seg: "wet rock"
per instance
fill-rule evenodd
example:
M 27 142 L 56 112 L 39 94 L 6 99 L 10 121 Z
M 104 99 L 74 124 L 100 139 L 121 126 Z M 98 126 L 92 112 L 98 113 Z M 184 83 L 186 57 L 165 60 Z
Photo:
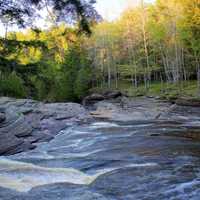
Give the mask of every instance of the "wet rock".
M 110 99 L 117 98 L 123 96 L 121 92 L 119 91 L 107 91 L 102 94 L 104 95 L 106 99 Z
M 5 113 L 1 113 L 0 111 L 0 123 L 4 122 L 6 119 Z
M 93 110 L 91 110 L 91 114 L 96 118 L 99 119 L 107 119 L 115 121 L 125 121 L 148 120 L 157 119 L 170 108 L 171 104 L 167 103 L 160 102 L 154 99 L 146 98 L 128 98 L 123 96 L 118 98 L 114 100 L 116 101 L 106 99 L 106 100 L 99 102 L 95 103 L 93 106 Z
M 167 118 L 146 120 L 136 120 L 120 122 L 107 121 L 94 123 L 82 126 L 78 126 L 66 131 L 56 137 L 56 139 L 48 144 L 43 144 L 36 150 L 0 159 L 0 186 L 0 199 L 5 200 L 15 199 L 16 200 L 88 200 L 108 200 L 159 199 L 163 200 L 172 199 L 190 199 L 195 200 L 200 199 L 199 163 L 200 146 L 198 141 L 179 137 L 173 137 L 175 132 L 182 136 L 185 132 L 190 132 L 193 125 L 195 125 L 195 129 L 200 126 L 200 120 L 177 121 L 177 116 L 188 116 L 199 117 L 200 111 L 196 108 L 173 106 L 173 109 L 169 110 Z M 48 125 L 65 120 L 70 120 L 64 117 L 59 117 L 55 113 L 45 112 L 38 106 L 37 111 L 38 122 L 34 117 L 35 113 L 28 114 L 24 117 L 14 116 L 8 118 L 12 121 L 18 119 L 23 120 L 29 118 L 30 123 L 33 118 L 35 127 L 42 128 L 41 133 L 36 129 L 28 138 L 33 139 L 42 135 L 45 131 L 52 130 Z M 156 112 L 164 112 L 168 104 L 164 105 L 152 99 L 134 99 L 132 100 L 124 99 L 126 110 L 134 114 L 133 119 L 137 118 L 134 111 L 146 113 L 147 117 L 151 116 L 147 113 L 155 113 L 150 117 L 154 117 Z M 99 108 L 110 109 L 114 113 L 116 109 L 120 109 L 120 105 L 104 101 L 98 103 Z M 86 181 L 92 175 L 92 181 L 86 184 L 80 180 L 87 175 Z M 67 173 L 76 168 L 77 177 L 70 173 Z M 16 192 L 19 191 L 24 191 L 28 184 L 29 189 L 24 192 Z M 36 124 L 42 120 L 42 127 Z M 13 188 L 12 191 L 1 187 Z M 173 116 L 171 121 L 166 119 Z M 163 111 L 159 109 L 164 107 Z M 58 111 L 60 116 L 62 113 Z M 20 140 L 24 138 L 17 138 Z
M 106 91 L 102 93 L 95 93 L 88 96 L 84 98 L 83 103 L 83 105 L 87 105 L 85 106 L 90 105 L 96 103 L 100 101 L 102 101 L 106 99 L 108 100 L 117 99 L 118 97 L 122 97 L 124 95 L 119 91 Z
M 19 146 L 23 144 L 23 140 L 16 138 L 13 134 L 9 133 L 5 134 L 0 133 L 0 155 L 9 154 L 10 151 L 14 150 Z
M 172 105 L 171 105 L 168 110 L 167 110 L 160 115 L 159 119 L 168 119 L 178 121 L 187 121 L 188 127 L 191 123 L 192 126 L 196 126 L 197 125 L 199 120 L 200 120 L 200 114 L 199 116 L 200 111 L 200 107 L 185 106 L 181 106 L 176 104 Z
M 175 102 L 177 105 L 184 106 L 185 106 L 200 107 L 200 100 L 198 99 L 192 99 L 184 98 L 180 98 L 175 101 Z
M 10 199 L 17 200 L 38 200 L 36 199 L 45 200 L 95 200 L 116 200 L 113 198 L 109 197 L 105 197 L 101 194 L 100 194 L 96 191 L 92 191 L 89 187 L 85 186 L 69 184 L 65 183 L 59 183 L 61 184 L 48 185 L 41 187 L 37 187 L 31 190 L 30 192 L 26 193 L 22 193 L 0 187 L 0 199 L 5 200 L 12 200 Z
M 189 130 L 187 131 L 181 132 L 177 132 L 169 134 L 167 135 L 173 136 L 186 138 L 191 139 L 196 141 L 200 141 L 200 130 L 195 131 L 193 130 Z
M 26 139 L 26 140 L 32 144 L 44 142 L 48 142 L 52 140 L 53 139 L 55 138 L 50 134 L 38 131 L 34 131 L 31 135 L 31 136 Z
M 66 184 L 59 184 L 49 185 L 42 187 L 37 187 L 30 191 L 27 195 L 27 200 L 34 200 L 40 198 L 38 199 L 44 200 L 48 199 L 49 200 L 57 200 L 55 199 L 65 200 L 69 199 L 70 200 L 115 200 L 113 199 L 108 197 L 108 198 L 105 197 L 101 194 L 94 190 L 92 192 L 89 187 L 85 186 L 69 184 L 64 183 Z
M 105 96 L 104 96 L 100 94 L 94 93 L 96 94 L 93 94 L 84 98 L 83 103 L 83 105 L 87 105 L 92 104 L 96 102 L 101 101 L 105 99 Z
M 73 103 L 63 103 L 47 104 L 27 99 L 13 99 L 4 97 L 0 99 L 0 111 L 4 109 L 4 113 L 1 113 L 0 118 L 0 155 L 8 155 L 17 153 L 25 151 L 32 149 L 37 146 L 32 143 L 36 144 L 40 142 L 47 142 L 49 141 L 62 130 L 73 124 L 80 122 L 87 122 L 91 117 L 84 107 L 79 104 Z

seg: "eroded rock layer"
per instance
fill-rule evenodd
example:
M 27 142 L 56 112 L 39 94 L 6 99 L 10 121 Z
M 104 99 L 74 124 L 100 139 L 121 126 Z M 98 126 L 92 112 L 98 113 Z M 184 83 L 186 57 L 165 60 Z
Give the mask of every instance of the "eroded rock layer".
M 31 100 L 23 99 L 19 100 L 3 97 L 5 98 L 0 98 L 0 155 L 8 155 L 17 153 L 35 148 L 37 142 L 45 142 L 50 140 L 57 134 L 62 130 L 74 123 L 82 122 L 86 121 L 90 118 L 87 112 L 81 105 L 74 103 L 63 103 L 47 104 Z

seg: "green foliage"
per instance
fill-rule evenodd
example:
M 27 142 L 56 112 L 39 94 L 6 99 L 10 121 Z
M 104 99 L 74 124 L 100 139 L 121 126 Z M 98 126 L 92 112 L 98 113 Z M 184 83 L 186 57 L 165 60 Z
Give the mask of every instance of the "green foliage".
M 77 76 L 75 84 L 75 93 L 78 98 L 81 99 L 86 96 L 90 88 L 91 76 L 91 69 L 88 67 L 84 67 L 80 69 Z
M 121 88 L 122 81 L 127 93 L 138 95 L 146 95 L 148 92 L 165 94 L 170 96 L 170 89 L 172 96 L 178 95 L 184 88 L 182 85 L 183 81 L 200 79 L 200 66 L 199 15 L 199 11 L 198 0 L 160 0 L 151 5 L 146 4 L 144 8 L 139 6 L 126 10 L 122 15 L 120 19 L 113 22 L 102 22 L 93 26 L 93 35 L 89 38 L 82 35 L 77 35 L 77 30 L 64 24 L 52 27 L 48 30 L 43 31 L 37 30 L 28 30 L 24 32 L 8 33 L 6 39 L 0 38 L 0 70 L 4 75 L 15 74 L 18 78 L 18 84 L 26 88 L 27 95 L 35 99 L 51 101 L 80 101 L 83 97 L 87 95 L 91 87 L 116 89 Z M 1 86 L 1 93 L 14 96 L 24 96 L 17 92 L 11 92 L 12 87 L 16 91 L 15 85 L 5 86 L 5 81 Z M 173 87 L 169 87 L 170 84 L 176 84 L 179 91 L 174 90 Z M 161 83 L 162 88 L 156 87 L 154 83 Z
M 22 98 L 26 97 L 26 90 L 24 86 L 23 81 L 14 71 L 13 73 L 12 73 L 8 75 L 1 75 L 0 80 L 0 94 L 4 96 L 10 96 L 15 97 Z
M 63 86 L 64 92 L 64 99 L 68 101 L 75 101 L 76 98 L 74 92 L 74 85 L 76 78 L 76 72 L 73 68 L 71 69 L 65 73 L 64 78 L 63 76 L 62 84 L 64 87 Z
M 29 29 L 26 33 L 16 32 L 18 33 L 9 33 L 7 40 L 0 39 L 0 71 L 4 74 L 8 74 L 13 80 L 8 83 L 3 81 L 1 85 L 1 94 L 18 97 L 23 97 L 25 94 L 21 88 L 22 95 L 17 89 L 19 86 L 26 88 L 28 96 L 38 100 L 57 101 L 61 102 L 64 101 L 77 101 L 87 93 L 86 88 L 83 86 L 84 92 L 81 92 L 78 83 L 80 80 L 81 82 L 85 79 L 80 75 L 83 74 L 89 76 L 87 73 L 91 73 L 92 72 L 82 70 L 85 66 L 89 65 L 87 55 L 81 46 L 81 37 L 78 37 L 71 28 L 68 28 L 63 24 L 58 27 L 53 27 L 46 31 L 35 32 Z M 15 85 L 10 83 L 16 81 L 13 76 L 17 76 L 18 84 Z M 87 86 L 88 88 L 89 81 L 86 77 L 88 81 Z M 74 91 L 78 89 L 78 92 Z
M 38 80 L 34 81 L 34 87 L 35 91 L 33 92 L 37 95 L 36 96 L 35 95 L 36 99 L 41 100 L 46 99 L 47 91 L 45 82 L 41 80 Z
M 138 94 L 145 94 L 154 86 L 150 83 L 157 82 L 163 82 L 179 84 L 186 80 L 193 80 L 200 79 L 200 20 L 200 9 L 198 0 L 159 0 L 150 5 L 146 4 L 143 9 L 141 6 L 127 9 L 122 15 L 120 19 L 113 22 L 104 22 L 99 24 L 95 27 L 93 36 L 90 40 L 89 51 L 94 64 L 96 81 L 94 86 L 104 88 L 106 84 L 110 88 L 119 88 L 122 81 L 128 82 L 136 91 L 140 85 L 145 85 L 143 90 L 138 91 Z
M 90 27 L 89 25 L 91 20 L 99 20 L 100 18 L 93 5 L 96 1 L 78 0 L 44 0 L 46 1 L 40 0 L 21 0 L 17 1 L 4 0 L 0 0 L 0 18 L 1 22 L 8 25 L 13 24 L 17 24 L 22 27 L 32 23 L 33 19 L 37 18 L 37 14 L 42 8 L 46 8 L 50 7 L 53 11 L 53 15 L 54 21 L 67 21 L 71 20 L 76 21 L 79 26 L 79 32 L 85 32 L 89 34 L 91 33 Z
M 63 65 L 63 69 L 62 84 L 64 91 L 64 99 L 68 101 L 74 101 L 79 100 L 84 97 L 87 93 L 89 89 L 90 85 L 89 84 L 91 80 L 91 71 L 87 65 L 89 63 L 85 54 L 82 50 L 79 45 L 78 45 L 71 48 L 65 58 L 65 61 Z

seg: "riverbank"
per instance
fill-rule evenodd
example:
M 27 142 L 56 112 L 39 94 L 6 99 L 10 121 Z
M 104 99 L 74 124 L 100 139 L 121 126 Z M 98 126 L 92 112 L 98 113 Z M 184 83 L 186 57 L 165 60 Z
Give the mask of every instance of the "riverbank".
M 200 103 L 200 98 L 198 92 L 198 90 L 197 81 L 184 81 L 176 84 L 174 83 L 168 83 L 152 82 L 148 90 L 143 86 L 145 85 L 140 85 L 136 88 L 129 82 L 121 81 L 118 86 L 118 90 L 130 97 L 140 97 L 144 96 L 158 98 L 169 101 L 173 102 L 178 99 L 185 99 L 199 101 Z M 92 92 L 101 93 L 104 91 L 108 90 L 106 86 L 102 88 L 94 88 L 91 90 Z M 114 85 L 112 85 L 110 90 L 116 90 Z

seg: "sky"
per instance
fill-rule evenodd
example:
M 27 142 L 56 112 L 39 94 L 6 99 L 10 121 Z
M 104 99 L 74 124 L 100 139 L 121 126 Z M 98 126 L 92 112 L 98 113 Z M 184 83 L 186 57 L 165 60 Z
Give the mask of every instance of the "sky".
M 141 0 L 97 0 L 96 8 L 100 15 L 102 15 L 103 18 L 110 21 L 117 19 L 124 10 L 131 6 L 135 6 L 139 5 L 139 4 Z M 1 23 L 0 25 L 0 35 L 3 36 L 5 32 L 5 30 Z M 39 24 L 42 26 L 46 25 L 45 24 L 45 22 L 41 20 Z M 156 0 L 145 0 L 146 3 L 150 3 Z M 9 30 L 12 31 L 12 29 Z M 14 30 L 16 29 L 15 27 Z
M 96 8 L 98 12 L 102 15 L 104 19 L 111 21 L 117 19 L 123 11 L 129 7 L 131 7 L 136 6 L 140 4 L 141 0 L 97 0 Z M 153 0 L 145 0 L 145 2 L 153 2 Z

